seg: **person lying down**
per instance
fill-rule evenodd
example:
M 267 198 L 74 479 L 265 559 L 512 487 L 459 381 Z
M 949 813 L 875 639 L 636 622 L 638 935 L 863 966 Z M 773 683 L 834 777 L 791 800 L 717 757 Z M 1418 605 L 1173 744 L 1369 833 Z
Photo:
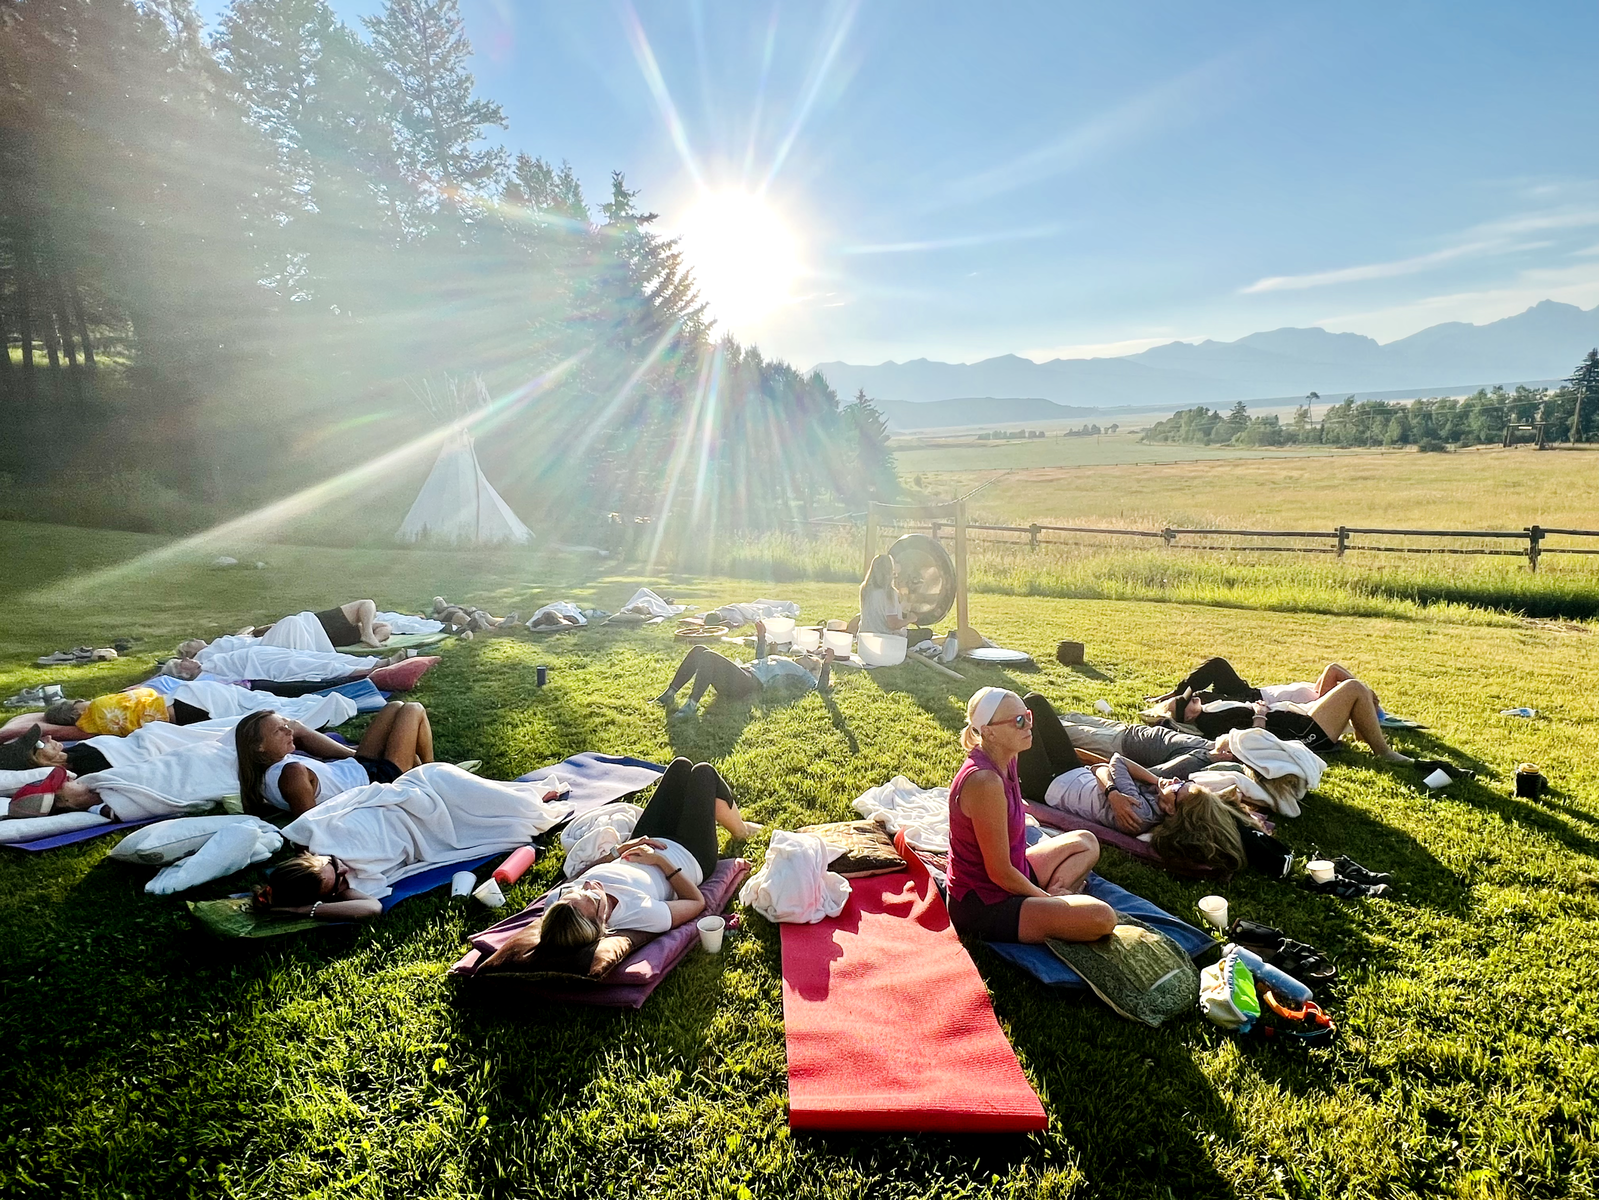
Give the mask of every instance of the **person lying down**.
M 360 920 L 376 916 L 396 883 L 423 870 L 508 851 L 524 844 L 569 816 L 569 807 L 558 803 L 556 789 L 551 784 L 487 781 L 451 764 L 434 762 L 415 767 L 389 783 L 374 783 L 342 793 L 306 811 L 282 829 L 284 840 L 304 849 L 272 870 L 254 899 L 258 910 L 301 915 L 327 920 Z
M 770 656 L 766 653 L 765 621 L 756 621 L 756 658 L 750 665 L 740 664 L 702 645 L 693 645 L 664 691 L 649 702 L 667 708 L 683 687 L 692 684 L 688 700 L 671 716 L 675 720 L 686 719 L 692 715 L 707 692 L 714 687 L 718 695 L 736 699 L 749 699 L 767 693 L 825 691 L 829 689 L 834 653 L 830 648 L 822 656 L 802 655 L 794 657 Z

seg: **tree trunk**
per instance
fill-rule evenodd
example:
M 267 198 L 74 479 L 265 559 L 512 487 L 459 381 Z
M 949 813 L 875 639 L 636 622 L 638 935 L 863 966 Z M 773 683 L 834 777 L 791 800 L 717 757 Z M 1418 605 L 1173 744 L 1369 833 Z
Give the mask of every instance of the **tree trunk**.
M 60 339 L 62 352 L 68 367 L 76 374 L 77 361 L 74 344 L 71 317 L 66 301 L 65 289 L 60 271 L 51 274 L 51 293 L 56 325 Z
M 14 371 L 10 356 L 10 325 L 6 319 L 11 307 L 6 286 L 6 275 L 0 271 L 0 393 L 9 393 L 12 383 Z
M 17 284 L 19 336 L 21 347 L 21 364 L 27 388 L 32 389 L 34 376 L 33 330 L 30 297 L 28 264 L 24 250 L 19 246 L 16 256 L 15 276 Z
M 74 275 L 69 275 L 67 284 L 73 309 L 84 366 L 91 371 L 95 370 L 96 362 L 86 320 L 81 290 Z
M 53 384 L 59 377 L 60 357 L 56 315 L 50 277 L 46 275 L 38 280 L 35 292 L 41 301 L 43 318 L 40 331 L 51 370 Z

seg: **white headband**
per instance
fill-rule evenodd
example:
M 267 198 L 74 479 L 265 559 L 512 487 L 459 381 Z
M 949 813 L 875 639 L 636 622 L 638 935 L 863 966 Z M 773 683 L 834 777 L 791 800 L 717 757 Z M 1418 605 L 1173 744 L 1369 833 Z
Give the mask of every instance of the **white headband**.
M 1005 698 L 1015 696 L 1010 690 L 986 685 L 973 695 L 969 704 L 969 725 L 975 730 L 979 730 L 991 722 L 996 711 Z

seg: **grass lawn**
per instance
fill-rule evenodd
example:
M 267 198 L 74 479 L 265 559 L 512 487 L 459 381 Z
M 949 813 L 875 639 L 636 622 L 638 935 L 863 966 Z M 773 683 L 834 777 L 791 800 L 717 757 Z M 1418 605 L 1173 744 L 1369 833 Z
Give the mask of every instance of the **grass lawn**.
M 1226 653 L 1251 679 L 1303 679 L 1335 658 L 1375 685 L 1388 708 L 1434 727 L 1399 744 L 1474 764 L 1480 780 L 1433 793 L 1357 748 L 1344 754 L 1282 835 L 1297 849 L 1347 853 L 1400 879 L 1393 901 L 1344 902 L 1243 875 L 1223 888 L 1235 913 L 1276 924 L 1333 954 L 1344 975 L 1330 1002 L 1341 1033 L 1328 1049 L 1240 1043 L 1194 1016 L 1151 1033 L 1090 1000 L 1060 999 L 974 946 L 998 1014 L 1051 1118 L 1047 1132 L 1023 1138 L 789 1136 L 777 932 L 753 915 L 717 959 L 694 954 L 637 1014 L 545 1007 L 500 1014 L 463 1005 L 445 969 L 491 914 L 432 893 L 368 924 L 262 945 L 220 944 L 197 930 L 177 899 L 145 896 L 148 871 L 106 861 L 110 837 L 38 856 L 0 849 L 0 1192 L 52 1196 L 874 1196 L 1592 1196 L 1596 1189 L 1599 1013 L 1587 997 L 1599 969 L 1599 663 L 1593 626 L 1452 620 L 1448 609 L 1377 618 L 1200 605 L 977 594 L 972 620 L 995 640 L 1034 652 L 1042 667 L 1013 675 L 969 667 L 964 685 L 915 667 L 842 675 L 832 695 L 779 705 L 715 703 L 683 725 L 646 706 L 681 655 L 665 631 L 592 632 L 454 643 L 415 695 L 433 711 L 440 758 L 482 757 L 486 774 L 505 778 L 582 749 L 710 759 L 727 775 L 752 819 L 781 826 L 845 817 L 854 796 L 898 771 L 932 785 L 954 772 L 964 700 L 978 684 L 1007 682 L 1082 708 L 1103 695 L 1125 713 L 1207 653 Z M 363 595 L 408 608 L 440 592 L 500 608 L 567 596 L 615 604 L 637 583 L 527 556 L 256 547 L 268 570 L 212 569 L 194 557 L 117 562 L 158 548 L 152 538 L 0 524 L 9 618 L 0 632 L 0 688 L 59 678 L 77 695 L 134 681 L 178 638 Z M 814 618 L 853 611 L 850 586 L 680 577 L 649 582 L 690 603 L 789 595 Z M 1101 873 L 1189 918 L 1204 891 L 1106 851 Z M 142 639 L 130 660 L 52 673 L 25 664 L 44 651 L 122 634 Z M 1541 763 L 1555 791 L 1538 804 L 1511 797 L 1511 773 L 1521 759 Z M 560 854 L 550 853 L 510 895 L 522 905 L 555 880 Z M 1067 635 L 1087 643 L 1091 669 L 1056 666 L 1051 649 Z M 1541 710 L 1533 722 L 1496 716 L 1517 703 Z M 550 665 L 550 686 L 534 688 L 535 664 Z

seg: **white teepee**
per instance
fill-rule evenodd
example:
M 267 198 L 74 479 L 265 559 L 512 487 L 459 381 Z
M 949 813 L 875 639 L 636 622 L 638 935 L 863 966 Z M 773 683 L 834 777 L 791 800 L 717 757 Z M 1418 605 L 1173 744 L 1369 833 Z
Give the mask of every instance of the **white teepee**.
M 534 538 L 529 528 L 519 519 L 483 475 L 471 436 L 460 430 L 445 441 L 431 471 L 396 535 L 398 540 L 412 542 L 423 539 L 459 543 L 527 543 Z

